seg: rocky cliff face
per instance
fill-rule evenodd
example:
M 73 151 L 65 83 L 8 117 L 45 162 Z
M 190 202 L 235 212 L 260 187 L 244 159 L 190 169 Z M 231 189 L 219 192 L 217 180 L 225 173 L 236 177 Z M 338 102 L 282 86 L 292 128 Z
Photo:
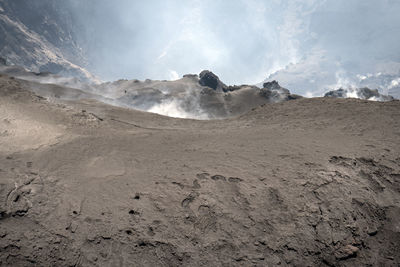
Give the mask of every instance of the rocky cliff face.
M 39 72 L 51 72 L 67 76 L 75 76 L 88 81 L 94 77 L 82 66 L 86 66 L 86 59 L 74 33 L 74 21 L 69 9 L 67 1 L 51 0 L 36 1 L 20 0 L 0 0 L 0 37 L 0 56 L 6 59 L 9 64 L 22 66 L 32 71 Z

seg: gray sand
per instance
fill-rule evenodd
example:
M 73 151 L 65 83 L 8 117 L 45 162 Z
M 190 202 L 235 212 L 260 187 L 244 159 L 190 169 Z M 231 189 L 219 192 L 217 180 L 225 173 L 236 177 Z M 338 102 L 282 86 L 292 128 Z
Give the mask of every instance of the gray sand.
M 399 266 L 400 259 L 400 101 L 380 103 L 354 99 L 301 99 L 257 107 L 243 116 L 222 120 L 202 121 L 178 119 L 107 105 L 93 100 L 49 101 L 23 89 L 20 81 L 2 75 L 0 79 L 0 266 L 387 266 Z

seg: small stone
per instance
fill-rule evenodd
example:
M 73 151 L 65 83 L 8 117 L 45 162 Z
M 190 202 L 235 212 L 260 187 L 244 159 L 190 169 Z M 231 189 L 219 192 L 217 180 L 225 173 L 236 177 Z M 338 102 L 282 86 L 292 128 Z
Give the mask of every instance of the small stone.
M 335 252 L 335 257 L 340 260 L 343 260 L 348 259 L 354 257 L 356 257 L 357 253 L 360 250 L 356 247 L 351 245 L 348 245 L 341 248 Z
M 7 232 L 0 230 L 0 238 L 3 238 L 7 236 Z
M 110 239 L 111 239 L 111 234 L 109 233 L 103 233 L 100 235 L 103 239 L 107 239 L 105 240 Z
M 68 229 L 71 233 L 75 233 L 78 227 L 78 224 L 74 221 L 72 221 L 66 228 L 67 231 Z
M 130 215 L 138 215 L 141 213 L 137 211 L 133 209 L 132 208 L 129 212 Z
M 378 230 L 373 228 L 374 229 L 370 229 L 368 232 L 368 235 L 371 236 L 375 236 L 378 232 Z
M 97 236 L 96 233 L 92 232 L 89 232 L 88 237 L 87 235 L 87 240 L 91 242 L 95 241 Z

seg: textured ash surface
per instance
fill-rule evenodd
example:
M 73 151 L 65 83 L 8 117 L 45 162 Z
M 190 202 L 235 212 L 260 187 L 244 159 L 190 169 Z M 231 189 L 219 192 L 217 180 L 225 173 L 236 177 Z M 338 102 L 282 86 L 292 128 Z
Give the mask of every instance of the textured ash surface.
M 398 266 L 400 262 L 400 102 L 396 101 L 382 103 L 351 99 L 301 99 L 275 104 L 267 104 L 240 117 L 226 120 L 202 121 L 176 119 L 110 106 L 91 100 L 72 101 L 62 103 L 49 101 L 22 89 L 21 81 L 1 75 L 0 83 L 0 265 L 7 266 L 345 266 Z

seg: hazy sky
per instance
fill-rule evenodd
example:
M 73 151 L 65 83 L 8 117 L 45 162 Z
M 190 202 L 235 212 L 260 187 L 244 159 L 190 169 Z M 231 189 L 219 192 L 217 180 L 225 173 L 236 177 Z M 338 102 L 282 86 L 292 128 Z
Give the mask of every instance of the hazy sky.
M 77 9 L 76 13 L 82 25 L 82 35 L 87 39 L 93 70 L 103 79 L 133 78 L 174 79 L 187 73 L 198 73 L 204 69 L 213 70 L 226 84 L 255 83 L 263 81 L 270 75 L 295 92 L 309 95 L 321 93 L 325 88 L 351 84 L 366 77 L 376 77 L 383 73 L 400 78 L 400 0 L 260 0 L 151 0 L 143 1 L 121 0 L 89 0 L 85 1 L 71 0 Z

